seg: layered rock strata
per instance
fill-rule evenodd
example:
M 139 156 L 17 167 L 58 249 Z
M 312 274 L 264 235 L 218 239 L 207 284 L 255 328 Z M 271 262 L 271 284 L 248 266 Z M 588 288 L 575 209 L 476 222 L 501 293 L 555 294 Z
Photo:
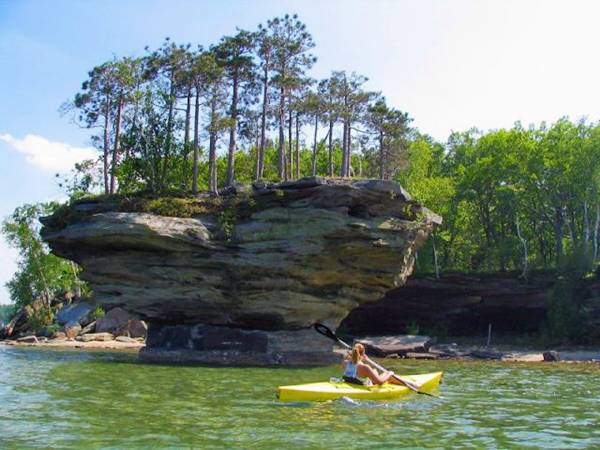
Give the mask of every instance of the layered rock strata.
M 240 186 L 191 217 L 177 217 L 130 211 L 106 201 L 83 201 L 73 204 L 66 224 L 50 216 L 42 233 L 55 254 L 74 260 L 83 268 L 82 277 L 89 282 L 99 303 L 110 307 L 119 306 L 149 322 L 149 340 L 147 354 L 154 349 L 163 361 L 170 350 L 178 361 L 182 353 L 188 354 L 187 359 L 200 360 L 202 356 L 192 357 L 189 352 L 204 353 L 212 361 L 200 332 L 206 326 L 226 327 L 235 330 L 237 342 L 255 342 L 256 336 L 246 330 L 257 330 L 267 344 L 251 348 L 240 344 L 238 350 L 221 349 L 224 362 L 248 362 L 244 354 L 255 353 L 252 359 L 260 363 L 293 363 L 311 359 L 306 351 L 303 357 L 286 358 L 304 345 L 299 341 L 294 351 L 293 336 L 300 336 L 316 321 L 335 326 L 355 307 L 382 297 L 387 291 L 404 283 L 412 271 L 415 253 L 433 226 L 442 219 L 415 202 L 397 183 L 372 180 L 352 181 L 328 180 L 317 177 L 273 185 Z M 173 349 L 164 327 L 185 326 L 186 344 Z M 313 332 L 312 342 L 320 340 Z

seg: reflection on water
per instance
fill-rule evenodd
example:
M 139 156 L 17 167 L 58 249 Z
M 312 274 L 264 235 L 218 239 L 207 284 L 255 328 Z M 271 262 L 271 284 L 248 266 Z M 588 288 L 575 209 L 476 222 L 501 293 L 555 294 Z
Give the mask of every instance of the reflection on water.
M 224 368 L 151 365 L 138 363 L 133 355 L 109 353 L 85 353 L 0 347 L 0 448 L 15 449 L 38 448 L 295 448 L 323 448 L 332 449 L 375 448 L 600 448 L 600 366 L 589 364 L 539 364 L 535 365 L 468 362 L 394 362 L 394 370 L 400 374 L 442 370 L 446 373 L 441 390 L 443 401 L 417 394 L 395 402 L 336 401 L 315 403 L 280 403 L 275 400 L 276 385 L 320 381 L 338 374 L 339 367 L 310 369 L 258 368 Z

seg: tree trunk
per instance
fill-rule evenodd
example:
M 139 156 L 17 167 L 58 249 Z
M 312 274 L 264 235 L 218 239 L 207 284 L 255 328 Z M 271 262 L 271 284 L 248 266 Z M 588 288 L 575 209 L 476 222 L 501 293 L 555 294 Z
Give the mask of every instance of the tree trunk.
M 341 172 L 340 174 L 342 178 L 346 177 L 347 175 L 346 169 L 347 165 L 347 137 L 348 128 L 346 119 L 344 119 L 343 124 L 342 150 L 342 155 Z
M 279 112 L 278 110 L 279 130 L 278 155 L 278 176 L 280 181 L 286 180 L 286 168 L 285 145 L 284 119 L 285 113 L 285 92 L 283 86 L 281 86 L 280 91 Z
M 256 154 L 256 160 L 255 175 L 255 179 L 258 172 L 259 158 L 258 152 L 259 154 L 260 140 L 260 134 L 257 132 L 255 135 L 254 149 Z M 258 132 L 258 127 L 257 130 Z
M 380 162 L 380 179 L 383 180 L 385 179 L 385 161 L 384 148 L 383 141 L 384 143 L 383 133 L 384 132 L 380 131 L 379 138 L 379 154 Z
M 75 282 L 76 290 L 76 296 L 80 298 L 82 296 L 81 285 L 81 281 L 78 276 L 77 272 L 77 268 L 74 262 L 73 261 L 69 261 L 71 269 L 72 270 Z
M 300 178 L 300 136 L 299 138 L 300 130 L 300 115 L 297 111 L 296 115 L 295 130 L 295 138 L 296 136 L 295 143 L 295 178 L 298 179 Z
M 116 171 L 118 160 L 118 155 L 120 148 L 121 120 L 123 106 L 124 102 L 122 94 L 121 93 L 119 100 L 115 122 L 115 134 L 114 143 L 111 166 L 110 185 L 110 194 L 114 194 L 116 187 Z
M 439 280 L 440 278 L 440 270 L 439 266 L 438 259 L 437 251 L 435 243 L 435 233 L 432 233 L 432 242 L 433 256 L 435 273 L 436 279 Z
M 236 135 L 237 125 L 237 121 L 238 83 L 239 83 L 237 75 L 233 79 L 233 86 L 231 106 L 230 113 L 230 117 L 232 121 L 229 132 L 228 160 L 226 185 L 229 186 L 234 183 L 235 159 Z
M 517 214 L 515 222 L 516 227 L 517 235 L 523 246 L 523 266 L 521 276 L 522 278 L 527 279 L 528 267 L 528 252 L 527 243 L 523 236 L 521 232 L 519 218 Z
M 597 204 L 596 211 L 596 219 L 594 228 L 593 247 L 593 259 L 594 263 L 597 259 L 598 255 L 598 235 L 600 224 L 600 204 Z
M 174 74 L 171 74 L 170 87 L 169 94 L 169 102 L 167 124 L 167 132 L 165 148 L 165 152 L 163 160 L 163 165 L 161 177 L 160 182 L 160 189 L 164 189 L 165 187 L 166 180 L 171 153 L 173 130 L 174 115 L 175 99 L 175 83 L 173 78 Z
M 217 138 L 215 132 L 211 132 L 209 135 L 209 193 L 213 196 L 218 196 L 217 179 L 217 172 L 216 149 Z
M 563 252 L 563 217 L 562 212 L 560 207 L 555 207 L 555 214 L 553 226 L 554 226 L 555 242 L 555 249 L 556 265 L 557 269 L 561 264 L 562 262 Z
M 347 135 L 347 151 L 346 166 L 347 164 L 346 171 L 347 176 L 351 176 L 351 170 L 350 172 L 351 166 L 351 124 L 349 120 L 348 124 Z
M 268 108 L 268 70 L 265 66 L 264 72 L 263 85 L 263 100 L 262 109 L 261 122 L 260 145 L 258 149 L 257 159 L 256 180 L 263 178 L 264 168 L 264 156 L 265 152 L 266 132 L 266 120 Z
M 334 124 L 332 119 L 329 122 L 328 150 L 329 151 L 328 158 L 328 176 L 333 177 L 334 170 L 333 163 L 333 128 Z
M 193 163 L 192 186 L 192 193 L 197 196 L 198 193 L 198 187 L 199 153 L 199 117 L 200 111 L 199 107 L 200 103 L 200 88 L 198 85 L 196 88 L 195 106 L 194 117 L 194 131 L 193 154 Z
M 317 144 L 318 122 L 318 116 L 319 115 L 315 114 L 314 135 L 313 145 L 312 166 L 312 177 L 316 176 L 317 170 Z
M 287 169 L 286 171 L 287 175 L 287 179 L 294 179 L 293 160 L 293 117 L 291 105 L 288 104 L 288 148 L 287 165 Z
M 109 194 L 109 161 L 108 163 L 110 144 L 110 131 L 109 127 L 110 121 L 110 117 L 111 101 L 109 96 L 107 94 L 106 101 L 106 105 L 104 121 L 103 140 L 103 168 L 104 182 L 105 194 Z
M 567 216 L 565 222 L 567 226 L 567 229 L 569 233 L 569 237 L 571 241 L 571 245 L 573 248 L 577 247 L 577 239 L 574 230 L 573 221 L 571 217 Z
M 184 140 L 184 156 L 186 156 L 188 148 L 189 142 L 191 114 L 191 107 L 192 89 L 190 86 L 188 89 L 186 103 L 186 115 L 185 119 Z
M 192 94 L 192 87 L 188 85 L 188 90 L 186 98 L 186 113 L 185 118 L 184 141 L 183 150 L 182 155 L 183 159 L 182 163 L 183 183 L 182 183 L 184 190 L 187 189 L 188 164 L 189 145 L 190 139 L 191 106 Z
M 584 249 L 585 255 L 589 255 L 590 253 L 589 254 L 590 247 L 589 247 L 591 231 L 590 228 L 589 219 L 588 206 L 587 202 L 584 202 L 584 219 L 583 217 L 584 225 Z

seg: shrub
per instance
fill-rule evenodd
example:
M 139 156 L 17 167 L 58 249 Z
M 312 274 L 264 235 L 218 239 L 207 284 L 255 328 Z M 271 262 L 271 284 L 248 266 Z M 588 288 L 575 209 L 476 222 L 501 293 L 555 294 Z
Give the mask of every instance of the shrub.
M 90 312 L 89 317 L 91 321 L 95 321 L 100 319 L 105 316 L 105 312 L 103 309 L 99 304 L 94 310 Z
M 413 320 L 414 321 L 409 322 L 406 327 L 405 330 L 406 334 L 413 335 L 418 335 L 420 330 L 419 326 L 417 322 Z
M 50 307 L 45 305 L 41 305 L 38 309 L 33 311 L 33 314 L 26 320 L 27 328 L 37 333 L 43 330 L 48 326 L 52 324 L 54 317 L 54 315 Z
M 543 333 L 544 337 L 548 342 L 557 343 L 568 341 L 579 341 L 583 336 L 584 331 L 580 325 L 582 321 L 579 304 L 576 297 L 576 282 L 572 279 L 563 275 L 558 277 L 550 295 L 547 317 L 546 323 L 543 328 Z
M 62 327 L 58 324 L 57 323 L 53 323 L 49 325 L 48 325 L 42 329 L 43 333 L 41 334 L 48 336 L 52 336 L 61 330 Z
M 235 226 L 236 218 L 235 210 L 230 208 L 231 209 L 226 209 L 220 212 L 217 216 L 218 221 L 222 230 L 227 241 L 230 241 L 233 235 L 234 230 Z

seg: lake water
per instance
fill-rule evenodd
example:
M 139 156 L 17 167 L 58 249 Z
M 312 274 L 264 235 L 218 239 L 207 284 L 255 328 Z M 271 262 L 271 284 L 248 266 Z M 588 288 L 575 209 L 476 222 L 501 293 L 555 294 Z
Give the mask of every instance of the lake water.
M 221 368 L 151 365 L 138 363 L 135 355 L 0 347 L 0 449 L 51 448 L 55 449 L 106 448 L 122 449 L 155 448 L 302 449 L 499 448 L 600 448 L 600 364 L 517 364 L 445 361 L 425 362 L 392 361 L 388 364 L 399 373 L 405 374 L 443 370 L 446 376 L 439 392 L 445 398 L 441 400 L 414 394 L 399 401 L 354 403 L 342 401 L 294 404 L 279 403 L 275 398 L 275 386 L 324 380 L 339 375 L 339 367 L 308 369 L 268 368 Z

